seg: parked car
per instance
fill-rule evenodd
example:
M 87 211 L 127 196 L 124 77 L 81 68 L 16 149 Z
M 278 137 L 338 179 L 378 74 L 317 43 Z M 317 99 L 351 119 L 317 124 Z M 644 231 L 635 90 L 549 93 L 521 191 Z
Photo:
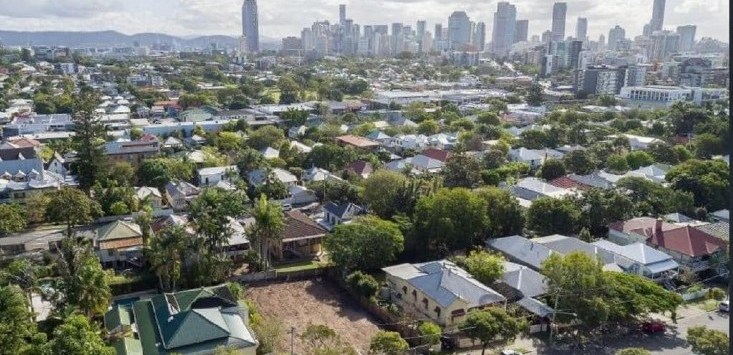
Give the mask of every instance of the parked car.
M 718 308 L 719 311 L 722 312 L 729 313 L 729 300 L 725 300 L 725 301 L 719 303 Z
M 505 349 L 500 352 L 500 355 L 523 355 L 519 352 L 514 350 L 509 349 Z
M 649 320 L 651 321 L 644 322 L 642 325 L 642 331 L 649 334 L 662 333 L 666 331 L 666 325 L 664 322 L 657 320 Z

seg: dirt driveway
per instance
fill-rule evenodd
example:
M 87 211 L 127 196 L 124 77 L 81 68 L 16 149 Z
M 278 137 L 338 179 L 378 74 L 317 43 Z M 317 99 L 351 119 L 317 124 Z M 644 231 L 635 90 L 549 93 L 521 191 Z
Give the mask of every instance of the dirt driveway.
M 255 303 L 259 312 L 266 317 L 273 317 L 282 321 L 285 328 L 295 327 L 296 336 L 294 349 L 296 354 L 302 354 L 302 344 L 296 335 L 303 332 L 309 323 L 326 325 L 333 329 L 340 335 L 342 340 L 350 344 L 361 353 L 367 353 L 370 339 L 379 330 L 375 324 L 375 320 L 371 317 L 344 293 L 337 287 L 327 281 L 319 279 L 248 287 L 246 296 Z M 290 345 L 290 336 L 286 334 L 281 341 L 280 350 L 284 353 L 288 353 Z

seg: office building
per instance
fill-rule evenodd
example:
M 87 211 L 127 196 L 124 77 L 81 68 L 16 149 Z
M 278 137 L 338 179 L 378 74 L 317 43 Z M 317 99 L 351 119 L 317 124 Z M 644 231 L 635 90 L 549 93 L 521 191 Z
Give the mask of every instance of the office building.
M 552 26 L 552 30 L 551 41 L 561 41 L 565 39 L 565 28 L 566 22 L 567 4 L 563 2 L 559 2 L 554 4 L 553 9 Z
M 485 51 L 486 33 L 486 26 L 484 22 L 479 22 L 476 27 L 473 38 L 473 43 L 477 51 Z
M 617 25 L 609 31 L 608 42 L 608 50 L 615 51 L 619 50 L 619 42 L 623 41 L 626 37 L 626 33 L 624 29 L 618 25 Z
M 392 23 L 391 45 L 391 49 L 392 55 L 396 55 L 402 52 L 403 44 L 403 23 Z
M 629 107 L 648 108 L 655 108 L 670 107 L 676 102 L 690 102 L 699 106 L 709 102 L 713 102 L 727 99 L 727 89 L 719 89 L 692 87 L 664 86 L 647 86 L 637 87 L 627 86 L 622 88 L 620 93 L 617 98 Z
M 663 29 L 665 10 L 665 6 L 666 0 L 654 0 L 653 7 L 653 11 L 652 18 L 650 24 L 650 30 L 652 34 L 657 31 L 662 31 Z
M 340 4 L 339 7 L 339 24 L 344 25 L 346 18 L 346 5 L 344 4 Z
M 515 24 L 515 28 L 514 43 L 525 42 L 528 40 L 528 20 L 516 20 Z
M 512 45 L 515 39 L 516 15 L 516 7 L 508 2 L 499 2 L 497 6 L 497 10 L 494 15 L 494 24 L 492 34 L 492 53 L 499 57 L 504 57 L 508 56 Z
M 575 39 L 582 41 L 586 41 L 587 39 L 587 29 L 588 23 L 587 18 L 581 17 L 577 18 L 576 31 Z
M 583 40 L 575 40 L 570 42 L 570 46 L 568 51 L 569 59 L 570 63 L 569 64 L 571 70 L 575 70 L 579 68 L 580 60 L 580 54 L 583 49 Z
M 552 37 L 552 33 L 550 30 L 546 30 L 548 31 L 543 32 L 541 36 L 541 42 L 545 44 L 547 44 L 551 41 Z
M 675 69 L 676 80 L 679 85 L 693 87 L 727 87 L 729 78 L 729 69 L 721 65 L 716 65 L 711 59 L 700 56 L 680 58 L 673 58 L 676 60 L 681 60 Z
M 680 35 L 674 32 L 668 31 L 657 31 L 652 34 L 651 38 L 651 42 L 647 49 L 647 57 L 650 61 L 657 62 L 663 62 L 668 59 L 671 55 L 679 52 Z
M 282 39 L 282 53 L 289 55 L 299 55 L 303 48 L 303 42 L 301 38 L 290 36 L 291 37 L 286 37 Z
M 435 27 L 435 31 L 434 38 L 436 41 L 440 41 L 443 40 L 442 35 L 443 31 L 442 24 L 436 24 Z
M 471 43 L 471 22 L 467 14 L 463 11 L 454 11 L 449 18 L 448 29 L 449 40 L 451 48 L 457 50 L 465 50 L 466 46 Z
M 259 53 L 259 36 L 258 15 L 257 4 L 256 0 L 245 0 L 242 7 L 242 22 L 243 34 L 247 39 L 247 51 L 251 53 Z
M 576 93 L 590 95 L 617 95 L 625 85 L 626 71 L 626 67 L 594 66 L 588 66 L 586 69 L 578 71 L 576 86 Z
M 676 33 L 680 35 L 679 48 L 679 52 L 688 52 L 693 51 L 695 43 L 696 27 L 695 25 L 687 25 L 683 26 L 677 26 Z
M 645 66 L 633 65 L 635 66 L 629 66 L 626 71 L 625 86 L 644 86 L 646 83 L 646 73 L 647 71 Z

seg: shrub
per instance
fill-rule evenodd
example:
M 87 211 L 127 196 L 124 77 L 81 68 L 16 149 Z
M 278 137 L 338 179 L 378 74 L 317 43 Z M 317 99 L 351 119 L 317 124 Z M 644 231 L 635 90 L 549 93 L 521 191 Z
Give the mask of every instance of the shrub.
M 708 297 L 709 299 L 722 300 L 726 297 L 726 291 L 720 288 L 716 287 L 715 288 L 711 288 L 708 293 Z
M 379 289 L 379 284 L 373 276 L 363 273 L 359 271 L 355 271 L 346 277 L 346 282 L 348 285 L 350 287 L 359 294 L 369 299 L 376 295 L 376 294 Z

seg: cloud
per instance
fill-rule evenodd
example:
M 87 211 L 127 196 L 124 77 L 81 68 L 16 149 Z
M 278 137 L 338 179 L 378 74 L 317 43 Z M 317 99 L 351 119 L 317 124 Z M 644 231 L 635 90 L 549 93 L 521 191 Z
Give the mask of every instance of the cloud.
M 12 0 L 0 0 L 0 28 L 11 30 L 114 30 L 126 33 L 159 32 L 185 36 L 216 34 L 237 35 L 241 33 L 241 0 L 24 0 L 21 6 Z M 338 21 L 338 4 L 347 4 L 347 16 L 360 25 L 387 24 L 398 22 L 414 26 L 417 20 L 427 20 L 429 30 L 438 22 L 446 26 L 451 12 L 459 10 L 466 11 L 474 22 L 486 22 L 489 39 L 498 0 L 260 0 L 258 4 L 260 17 L 261 35 L 272 38 L 298 35 L 303 27 L 308 27 L 315 21 Z M 577 17 L 588 17 L 588 32 L 592 39 L 601 34 L 608 35 L 608 30 L 617 24 L 625 28 L 630 38 L 638 35 L 651 17 L 652 1 L 630 0 L 566 0 L 568 6 L 566 35 L 574 34 Z M 725 0 L 669 0 L 667 4 L 665 27 L 671 29 L 679 25 L 694 24 L 698 26 L 697 37 L 712 37 L 727 41 L 729 25 L 729 2 Z M 539 34 L 551 27 L 552 2 L 545 0 L 523 0 L 511 2 L 517 7 L 517 19 L 528 19 L 530 35 Z

